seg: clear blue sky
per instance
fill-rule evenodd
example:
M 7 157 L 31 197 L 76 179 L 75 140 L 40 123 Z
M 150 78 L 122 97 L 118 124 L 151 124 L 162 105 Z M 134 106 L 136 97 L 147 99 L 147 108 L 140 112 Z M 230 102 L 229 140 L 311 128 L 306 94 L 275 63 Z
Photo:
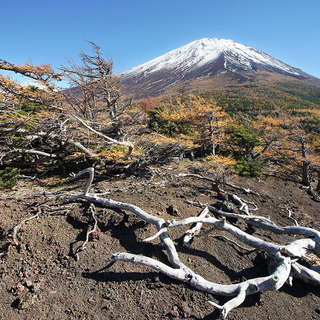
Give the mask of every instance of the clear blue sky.
M 65 57 L 71 57 L 78 62 L 80 48 L 87 52 L 90 48 L 84 40 L 93 41 L 99 45 L 105 58 L 111 58 L 114 62 L 115 72 L 123 71 L 148 61 L 192 41 L 206 37 L 232 39 L 238 42 L 261 50 L 282 61 L 320 78 L 320 0 L 142 0 L 54 0 L 50 1 L 40 0 L 2 0 L 0 7 L 0 57 L 14 63 L 25 63 L 30 57 L 35 64 L 49 62 L 55 68 L 67 63 Z

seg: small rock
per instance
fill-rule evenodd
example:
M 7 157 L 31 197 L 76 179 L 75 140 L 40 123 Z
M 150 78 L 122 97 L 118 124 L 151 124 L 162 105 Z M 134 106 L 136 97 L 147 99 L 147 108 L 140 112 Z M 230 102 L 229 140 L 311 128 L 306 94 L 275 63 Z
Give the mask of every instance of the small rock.
M 32 253 L 33 247 L 32 243 L 30 242 L 29 241 L 26 245 L 26 248 L 28 252 Z
M 32 281 L 28 280 L 25 280 L 24 285 L 28 288 L 34 287 L 33 286 L 33 285 Z
M 180 316 L 178 310 L 174 310 L 174 309 L 170 311 L 168 315 L 175 318 L 179 318 Z
M 26 309 L 35 303 L 38 297 L 37 298 L 37 294 L 32 294 L 28 292 L 25 296 L 19 299 L 18 304 L 18 309 L 22 310 Z
M 108 300 L 110 300 L 112 296 L 113 292 L 113 290 L 111 289 L 109 290 L 101 296 L 103 297 L 101 298 Z
M 183 317 L 185 318 L 189 318 L 192 314 L 192 313 L 191 309 L 186 301 L 184 301 L 181 303 L 181 307 L 183 312 Z
M 32 292 L 36 292 L 40 291 L 41 283 L 39 282 L 37 283 L 33 283 L 32 286 L 31 290 L 32 288 Z
M 111 310 L 112 309 L 112 305 L 111 304 L 108 304 L 102 308 L 106 310 Z
M 18 283 L 16 287 L 11 289 L 11 292 L 19 296 L 19 295 L 23 294 L 22 293 L 25 289 L 25 287 L 20 283 Z
M 176 216 L 181 216 L 180 212 L 178 210 L 174 205 L 170 205 L 170 206 L 166 208 L 168 209 L 166 209 L 168 214 Z

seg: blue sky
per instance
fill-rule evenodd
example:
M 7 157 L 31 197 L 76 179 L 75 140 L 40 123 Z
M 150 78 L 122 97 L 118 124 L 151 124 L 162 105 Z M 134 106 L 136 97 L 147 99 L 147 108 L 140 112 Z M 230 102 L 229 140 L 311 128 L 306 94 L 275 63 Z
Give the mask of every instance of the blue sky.
M 0 27 L 1 31 L 0 46 L 0 57 L 14 63 L 25 63 L 30 57 L 35 64 L 49 62 L 55 68 L 66 64 L 66 57 L 79 61 L 79 52 L 80 48 L 87 52 L 91 49 L 84 40 L 93 41 L 99 45 L 105 58 L 111 58 L 114 62 L 115 72 L 123 71 L 148 61 L 192 41 L 206 37 L 231 39 L 263 51 L 282 61 L 320 78 L 320 0 L 314 0 L 160 0 L 54 0 L 50 1 L 30 0 L 2 0 L 0 8 Z

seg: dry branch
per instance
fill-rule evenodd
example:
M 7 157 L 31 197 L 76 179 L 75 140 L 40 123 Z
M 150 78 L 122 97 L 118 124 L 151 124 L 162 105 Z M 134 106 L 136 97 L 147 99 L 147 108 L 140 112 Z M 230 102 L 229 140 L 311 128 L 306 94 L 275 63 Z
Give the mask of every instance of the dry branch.
M 125 261 L 148 266 L 170 277 L 184 282 L 200 290 L 214 294 L 234 297 L 222 306 L 210 301 L 210 304 L 219 309 L 223 318 L 227 317 L 228 313 L 242 303 L 248 295 L 268 290 L 277 290 L 283 286 L 285 282 L 292 282 L 292 277 L 297 277 L 310 282 L 319 283 L 320 274 L 314 270 L 305 268 L 296 261 L 308 252 L 313 252 L 319 256 L 320 238 L 320 233 L 314 229 L 295 226 L 291 227 L 277 227 L 264 217 L 243 215 L 236 215 L 249 223 L 253 223 L 257 226 L 276 233 L 298 234 L 307 237 L 299 239 L 285 245 L 280 245 L 260 239 L 227 222 L 225 218 L 219 220 L 207 214 L 210 207 L 206 207 L 198 217 L 190 217 L 178 221 L 172 220 L 168 221 L 151 215 L 135 205 L 103 198 L 89 194 L 89 189 L 93 180 L 94 171 L 92 167 L 71 176 L 75 178 L 85 173 L 90 173 L 83 193 L 72 199 L 81 198 L 104 207 L 112 207 L 132 212 L 147 222 L 156 226 L 157 234 L 145 240 L 152 240 L 159 236 L 166 248 L 171 266 L 146 256 L 127 253 L 114 253 L 109 260 L 112 262 Z M 168 232 L 167 228 L 184 226 L 191 224 L 195 224 L 197 230 L 204 224 L 209 224 L 218 229 L 226 231 L 242 242 L 256 249 L 266 252 L 274 267 L 272 273 L 268 276 L 251 279 L 238 283 L 226 285 L 219 284 L 206 280 L 180 261 L 176 248 Z M 195 230 L 191 228 L 189 234 Z
M 41 213 L 41 208 L 39 205 L 38 210 L 38 212 L 34 215 L 25 219 L 22 220 L 19 224 L 14 227 L 9 231 L 5 234 L 7 235 L 11 233 L 12 231 L 12 244 L 16 246 L 20 244 L 19 243 L 17 239 L 17 234 L 21 227 L 27 222 L 38 217 Z
M 245 193 L 250 194 L 259 195 L 259 193 L 257 193 L 248 188 L 244 188 L 236 185 L 230 182 L 226 181 L 223 182 L 223 183 L 233 188 L 241 191 Z M 213 183 L 217 183 L 217 179 L 213 179 L 208 177 L 204 177 L 200 175 L 196 174 L 192 174 L 189 173 L 185 174 L 180 174 L 177 176 L 182 177 L 193 177 L 204 180 L 209 181 Z
M 92 229 L 90 228 L 89 227 L 86 234 L 86 238 L 85 240 L 76 250 L 74 256 L 75 254 L 76 261 L 80 260 L 79 259 L 79 257 L 78 253 L 84 250 L 85 250 L 86 244 L 88 243 L 90 234 L 94 233 L 97 229 L 97 220 L 95 216 L 95 208 L 94 204 L 91 204 L 89 209 L 91 213 L 91 215 L 94 221 L 94 225 Z
M 129 148 L 128 152 L 126 155 L 124 160 L 130 159 L 129 158 L 132 153 L 133 149 L 133 145 L 131 142 L 127 141 L 119 141 L 111 138 L 99 132 L 88 125 L 78 117 L 75 115 L 72 116 L 76 119 L 83 125 L 88 129 L 98 135 L 102 137 L 109 142 L 113 144 L 115 144 L 125 146 Z
M 202 207 L 208 207 L 211 212 L 227 217 L 232 218 L 242 219 L 247 221 L 251 221 L 260 220 L 265 221 L 268 223 L 273 224 L 273 223 L 268 217 L 252 215 L 246 215 L 228 212 L 218 209 L 210 205 L 204 204 L 198 201 L 197 202 L 193 201 L 187 200 L 187 203 L 197 206 Z
M 201 221 L 197 223 L 195 223 L 191 228 L 186 231 L 183 241 L 183 244 L 188 247 L 191 245 L 191 242 L 195 236 L 196 235 L 200 232 L 202 225 Z M 205 207 L 199 215 L 200 218 L 205 217 L 207 216 L 209 211 L 208 207 Z

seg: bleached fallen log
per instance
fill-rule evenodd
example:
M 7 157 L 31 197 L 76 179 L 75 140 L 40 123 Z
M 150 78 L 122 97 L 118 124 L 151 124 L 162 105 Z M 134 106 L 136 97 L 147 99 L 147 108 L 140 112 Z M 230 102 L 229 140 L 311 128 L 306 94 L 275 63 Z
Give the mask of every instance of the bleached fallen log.
M 165 223 L 167 227 L 177 227 L 184 226 L 190 224 L 199 222 L 209 224 L 217 228 L 228 232 L 240 240 L 248 245 L 257 249 L 271 253 L 275 253 L 279 251 L 282 247 L 281 246 L 258 238 L 249 234 L 242 230 L 237 227 L 230 224 L 224 219 L 219 220 L 211 216 L 204 217 L 192 217 L 186 218 L 182 220 L 177 221 L 173 220 L 169 220 Z
M 291 268 L 290 258 L 281 256 L 280 254 L 277 254 L 278 264 L 274 271 L 271 275 L 248 280 L 236 284 L 224 285 L 211 282 L 190 270 L 189 268 L 186 273 L 186 269 L 180 268 L 173 268 L 163 263 L 151 258 L 134 254 L 126 253 L 114 253 L 109 260 L 110 262 L 120 261 L 125 261 L 150 267 L 176 280 L 179 280 L 186 283 L 199 290 L 213 294 L 225 296 L 237 296 L 221 306 L 211 302 L 213 306 L 220 309 L 221 315 L 224 319 L 228 315 L 229 311 L 239 306 L 244 301 L 246 296 L 263 291 L 280 289 L 287 280 L 290 274 Z
M 311 283 L 316 285 L 320 285 L 320 276 L 319 272 L 316 271 L 308 268 L 296 262 L 292 263 L 292 273 L 293 277 L 298 278 L 306 282 Z
M 241 191 L 245 193 L 250 194 L 258 195 L 260 194 L 256 192 L 251 190 L 252 189 L 247 188 L 244 188 L 236 185 L 232 183 L 226 181 L 225 184 L 233 188 Z
M 26 140 L 31 141 L 38 139 L 45 138 L 49 138 L 53 140 L 59 141 L 59 143 L 65 143 L 74 146 L 90 157 L 95 157 L 95 154 L 85 147 L 80 143 L 70 138 L 64 137 L 60 135 L 49 132 L 51 133 L 41 131 L 36 134 L 24 136 Z M 56 157 L 56 155 L 50 154 L 46 155 L 42 154 L 43 156 L 52 157 Z
M 183 244 L 188 247 L 190 246 L 191 242 L 195 236 L 197 234 L 200 232 L 202 225 L 202 223 L 201 222 L 197 222 L 191 228 L 186 231 L 183 240 Z M 201 212 L 199 215 L 199 217 L 206 217 L 209 211 L 208 207 L 205 207 Z
M 233 213 L 225 212 L 214 207 L 209 205 L 198 202 L 188 200 L 187 203 L 192 204 L 196 206 L 205 207 L 207 206 L 211 212 L 227 217 L 241 219 L 245 220 L 249 224 L 251 224 L 259 228 L 270 231 L 277 234 L 298 235 L 303 235 L 301 236 L 320 238 L 320 232 L 312 228 L 305 227 L 299 226 L 278 226 L 268 218 L 263 216 L 259 216 L 253 215 L 250 216 Z M 318 250 L 320 251 L 320 247 Z
M 280 252 L 284 254 L 293 258 L 302 257 L 309 251 L 312 251 L 318 254 L 320 241 L 319 237 L 299 239 L 289 243 L 285 245 L 278 245 L 258 238 L 249 234 L 235 226 L 228 223 L 225 219 L 219 220 L 215 218 L 210 216 L 205 217 L 192 217 L 177 221 L 173 220 L 169 220 L 165 223 L 167 227 L 177 227 L 187 225 L 193 223 L 206 223 L 214 226 L 214 227 L 228 232 L 238 239 L 252 247 L 270 253 Z M 301 233 L 304 230 L 300 230 Z
M 98 204 L 104 207 L 111 207 L 120 209 L 130 211 L 137 215 L 148 223 L 155 225 L 158 230 L 162 230 L 160 237 L 161 240 L 167 248 L 169 259 L 173 266 L 178 268 L 181 267 L 185 267 L 180 261 L 175 246 L 173 242 L 169 236 L 167 230 L 164 226 L 165 226 L 165 220 L 161 218 L 153 216 L 149 214 L 137 206 L 135 205 L 109 199 L 99 197 L 96 195 L 89 195 L 88 192 L 93 180 L 94 174 L 94 168 L 88 168 L 81 171 L 77 174 L 71 174 L 71 177 L 74 179 L 88 172 L 89 176 L 83 193 L 72 198 L 71 200 L 74 200 L 80 198 L 84 199 L 90 202 Z
M 200 175 L 196 174 L 191 174 L 189 173 L 183 174 L 182 173 L 177 175 L 180 177 L 193 177 L 204 180 L 209 181 L 213 183 L 217 183 L 217 179 L 210 178 L 208 177 L 204 177 Z M 255 192 L 248 188 L 244 188 L 236 185 L 232 183 L 225 181 L 223 183 L 233 188 L 241 191 L 245 193 L 250 194 L 259 195 L 259 193 Z
M 319 232 L 313 229 L 300 227 L 296 226 L 292 227 L 279 227 L 274 225 L 266 218 L 257 216 L 237 215 L 243 219 L 248 223 L 255 223 L 259 226 L 277 233 L 295 234 L 303 235 L 310 238 L 300 239 L 284 245 L 277 244 L 260 239 L 257 237 L 249 234 L 239 228 L 228 223 L 225 218 L 219 220 L 209 215 L 208 212 L 209 207 L 202 211 L 201 215 L 197 217 L 190 217 L 179 221 L 171 220 L 166 221 L 161 218 L 150 215 L 147 212 L 135 205 L 109 199 L 102 198 L 96 195 L 90 195 L 89 190 L 93 180 L 94 171 L 92 167 L 72 175 L 73 179 L 83 174 L 88 173 L 89 177 L 83 193 L 71 199 L 81 198 L 90 202 L 98 204 L 104 207 L 112 207 L 132 212 L 148 223 L 155 225 L 157 229 L 157 234 L 145 240 L 152 240 L 159 236 L 166 249 L 171 266 L 149 257 L 128 253 L 115 253 L 108 259 L 112 262 L 121 261 L 125 261 L 150 267 L 174 279 L 182 281 L 199 290 L 218 295 L 234 297 L 222 306 L 210 301 L 210 304 L 219 309 L 223 318 L 227 317 L 228 313 L 242 303 L 248 295 L 268 290 L 277 290 L 283 286 L 285 282 L 291 282 L 292 277 L 296 277 L 319 284 L 320 280 L 320 275 L 315 271 L 304 267 L 297 263 L 298 259 L 304 256 L 306 252 L 311 251 L 319 255 L 320 242 L 319 241 Z M 193 224 L 199 225 L 204 223 L 209 224 L 219 229 L 226 231 L 242 242 L 247 244 L 251 247 L 258 249 L 267 253 L 270 258 L 273 262 L 273 270 L 270 275 L 247 280 L 239 283 L 224 285 L 212 282 L 205 279 L 199 275 L 179 260 L 179 256 L 175 246 L 169 235 L 168 228 L 177 227 Z
M 198 201 L 193 201 L 187 200 L 187 203 L 190 204 L 201 207 L 208 207 L 211 212 L 227 217 L 232 218 L 242 219 L 247 221 L 256 220 L 260 220 L 265 221 L 272 224 L 273 222 L 267 217 L 254 215 L 250 214 L 251 215 L 244 214 L 246 215 L 229 212 L 226 212 L 222 210 L 216 208 L 210 205 L 204 204 Z
M 15 153 L 28 154 L 40 156 L 52 158 L 57 158 L 57 155 L 45 152 L 39 150 L 31 149 L 15 149 L 8 152 L 9 153 Z

